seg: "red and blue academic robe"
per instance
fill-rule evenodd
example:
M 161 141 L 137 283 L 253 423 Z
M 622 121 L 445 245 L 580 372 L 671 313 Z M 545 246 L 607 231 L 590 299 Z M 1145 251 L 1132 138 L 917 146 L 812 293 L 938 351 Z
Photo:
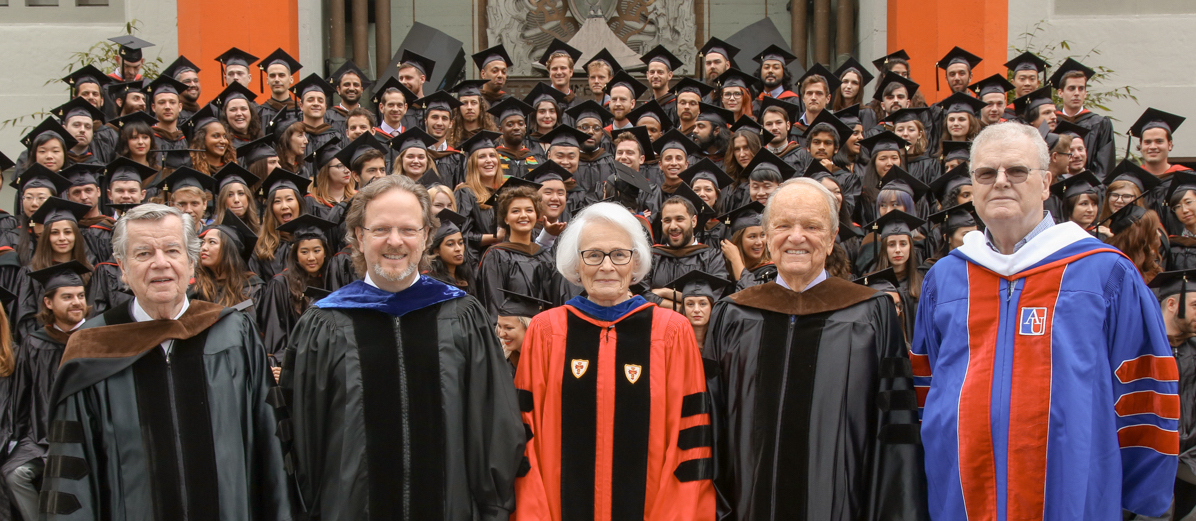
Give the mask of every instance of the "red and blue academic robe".
M 715 492 L 713 486 L 712 433 L 702 356 L 691 327 L 683 315 L 649 304 L 639 296 L 612 308 L 601 308 L 579 296 L 563 306 L 536 315 L 527 330 L 515 382 L 527 436 L 526 465 L 515 483 L 516 509 L 512 520 L 715 520 Z
M 1179 404 L 1176 367 L 1157 301 L 1130 260 L 1069 222 L 1044 230 L 1011 256 L 1000 255 L 988 247 L 981 231 L 967 234 L 964 245 L 937 262 L 925 276 L 910 357 L 922 414 L 929 500 L 933 519 L 1042 520 L 1121 519 L 1122 509 L 1149 516 L 1161 516 L 1170 505 L 1177 466 Z

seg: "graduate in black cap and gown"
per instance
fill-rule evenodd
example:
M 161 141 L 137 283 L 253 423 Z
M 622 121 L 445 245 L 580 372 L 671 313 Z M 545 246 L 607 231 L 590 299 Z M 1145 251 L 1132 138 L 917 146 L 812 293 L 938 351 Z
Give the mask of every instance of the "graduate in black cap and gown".
M 259 193 L 264 195 L 265 205 L 258 234 L 259 239 L 248 265 L 250 269 L 264 280 L 269 280 L 285 269 L 286 258 L 292 245 L 287 234 L 279 231 L 279 227 L 307 213 L 304 194 L 311 181 L 279 168 L 262 182 Z
M 1182 231 L 1178 234 L 1170 234 L 1167 241 L 1169 253 L 1168 266 L 1170 270 L 1179 270 L 1196 269 L 1196 174 L 1189 172 L 1176 172 L 1169 180 L 1170 189 L 1166 193 L 1163 207 L 1166 212 L 1170 213 L 1173 219 L 1181 223 Z M 1165 216 L 1160 213 L 1160 221 Z
M 446 207 L 437 214 L 440 224 L 429 247 L 430 269 L 426 275 L 458 288 L 471 295 L 476 295 L 477 287 L 474 274 L 477 263 L 471 256 L 460 227 L 466 223 L 466 218 Z
M 503 44 L 499 44 L 473 54 L 472 59 L 479 72 L 480 78 L 488 80 L 481 90 L 484 97 L 489 104 L 493 106 L 512 96 L 503 90 L 508 76 L 508 68 L 514 64 Z
M 733 283 L 729 280 L 724 279 L 699 270 L 695 270 L 681 276 L 667 285 L 682 295 L 683 303 L 681 311 L 693 328 L 698 346 L 704 346 L 711 312 L 715 302 L 720 299 L 726 287 Z
M 247 268 L 247 261 L 251 256 L 258 237 L 249 226 L 238 218 L 230 210 L 226 210 L 220 224 L 208 225 L 199 234 L 201 242 L 200 261 L 195 274 L 195 282 L 192 286 L 193 298 L 218 304 L 227 307 L 235 307 L 248 300 L 252 303 L 248 306 L 240 306 L 240 310 L 253 315 L 254 307 L 260 300 L 260 295 L 265 282 Z
M 723 240 L 721 245 L 724 255 L 728 260 L 728 274 L 735 282 L 734 292 L 749 287 L 769 282 L 775 279 L 777 271 L 769 256 L 761 221 L 764 204 L 754 201 L 718 217 L 728 228 L 729 236 Z
M 554 280 L 557 276 L 554 257 L 551 249 L 542 247 L 534 242 L 533 232 L 543 213 L 543 201 L 538 191 L 541 185 L 518 178 L 509 178 L 486 203 L 494 208 L 498 227 L 502 230 L 505 240 L 490 247 L 479 261 L 476 295 L 493 320 L 498 318 L 497 308 L 503 301 L 502 289 L 508 290 L 550 301 L 556 297 Z
M 44 289 L 39 281 L 27 274 L 70 261 L 77 261 L 91 271 L 93 266 L 78 228 L 78 220 L 89 210 L 86 206 L 58 198 L 49 198 L 30 219 L 43 227 L 32 261 L 18 274 L 17 301 L 14 314 L 10 316 L 14 340 L 18 342 L 38 328 L 37 318 Z M 84 275 L 84 282 L 90 284 L 91 275 Z
M 1109 172 L 1113 166 L 1115 158 L 1114 131 L 1111 119 L 1085 108 L 1089 83 L 1096 74 L 1094 70 L 1069 57 L 1054 72 L 1049 79 L 1049 84 L 1056 89 L 1063 100 L 1063 104 L 1055 113 L 1058 120 L 1069 122 L 1090 130 L 1083 140 L 1087 151 L 1087 168 L 1097 175 L 1102 176 Z M 1075 95 L 1069 88 L 1074 88 L 1078 82 L 1083 85 L 1082 95 Z
M 614 173 L 614 147 L 604 129 L 613 116 L 604 108 L 592 99 L 571 107 L 565 113 L 573 119 L 572 127 L 586 135 L 584 140 L 578 140 L 579 154 L 577 171 L 573 174 L 579 187 L 591 196 L 601 199 L 601 186 L 604 180 Z
M 548 145 L 547 157 L 569 172 L 573 178 L 566 182 L 568 211 L 572 214 L 578 213 L 585 207 L 602 199 L 599 186 L 585 186 L 576 177 L 582 172 L 580 161 L 582 151 L 581 147 L 591 136 L 566 124 L 561 124 L 541 138 L 541 143 Z M 589 164 L 586 169 L 588 182 L 602 182 L 595 177 L 602 175 L 602 168 L 594 164 Z M 611 165 L 615 163 L 608 155 Z
M 345 60 L 344 64 L 330 75 L 327 80 L 334 88 L 340 99 L 340 103 L 331 107 L 326 111 L 325 118 L 332 126 L 343 134 L 347 132 L 348 114 L 355 108 L 362 107 L 363 94 L 366 88 L 370 86 L 372 82 L 364 72 L 351 60 Z M 328 99 L 330 105 L 332 100 Z
M 259 90 L 263 90 L 261 84 L 263 80 L 269 80 L 270 96 L 260 105 L 259 113 L 263 122 L 272 122 L 279 114 L 298 108 L 295 101 L 288 92 L 292 85 L 294 74 L 302 68 L 302 64 L 281 48 L 279 48 L 258 62 L 259 74 Z M 272 67 L 274 75 L 281 75 L 281 79 L 277 78 L 270 78 Z
M 77 220 L 80 232 L 87 248 L 89 262 L 93 265 L 108 260 L 111 256 L 111 236 L 114 219 L 100 212 L 102 196 L 101 181 L 104 166 L 96 164 L 75 164 L 61 172 L 64 178 L 71 182 L 71 187 L 67 192 L 67 198 L 73 202 L 87 206 L 88 210 Z
M 188 148 L 187 137 L 180 128 L 183 121 L 179 116 L 180 105 L 176 102 L 180 99 L 180 93 L 186 90 L 187 86 L 169 76 L 162 75 L 146 86 L 147 103 L 147 112 L 151 111 L 158 122 L 152 126 L 154 134 L 154 149 L 161 150 L 183 149 Z M 176 103 L 164 103 L 160 105 L 156 102 L 162 96 Z
M 511 369 L 511 375 L 513 379 L 517 370 L 524 338 L 528 327 L 532 318 L 542 311 L 554 307 L 550 302 L 538 298 L 504 289 L 502 293 L 504 299 L 497 309 L 498 316 L 495 330 L 507 361 Z
M 503 240 L 497 235 L 496 220 L 493 208 L 486 203 L 505 180 L 502 175 L 501 164 L 496 148 L 500 136 L 497 132 L 480 131 L 460 146 L 467 158 L 464 182 L 453 191 L 459 213 L 467 218 L 467 222 L 462 229 L 474 258 L 480 259 L 484 251 L 490 246 Z
M 496 148 L 502 163 L 501 167 L 505 176 L 523 178 L 540 163 L 532 154 L 532 150 L 524 146 L 524 140 L 528 127 L 528 118 L 532 111 L 531 107 L 519 99 L 509 97 L 490 108 L 489 112 L 493 117 L 501 137 Z
M 218 116 L 227 129 L 230 143 L 233 148 L 237 149 L 263 136 L 265 126 L 261 119 L 255 102 L 257 94 L 239 82 L 233 82 L 214 98 L 211 103 L 218 111 Z
M 523 100 L 532 110 L 525 137 L 525 146 L 532 151 L 532 155 L 541 163 L 547 159 L 548 144 L 541 142 L 541 138 L 562 123 L 565 116 L 565 94 L 555 89 L 548 83 L 541 82 L 536 84 Z
M 1185 268 L 1158 274 L 1148 285 L 1159 301 L 1163 320 L 1178 370 L 1179 461 L 1171 510 L 1172 519 L 1184 519 L 1196 508 L 1196 433 L 1196 325 L 1192 324 L 1196 313 L 1196 302 L 1192 301 L 1196 293 L 1196 270 Z
M 292 246 L 286 257 L 286 270 L 276 275 L 267 283 L 259 301 L 257 312 L 257 321 L 263 334 L 263 344 L 272 367 L 281 367 L 284 360 L 286 348 L 290 345 L 290 334 L 300 317 L 311 303 L 306 293 L 309 288 L 326 290 L 327 268 L 334 251 L 329 249 L 326 234 L 336 224 L 310 215 L 305 215 L 280 226 L 279 231 L 290 234 Z

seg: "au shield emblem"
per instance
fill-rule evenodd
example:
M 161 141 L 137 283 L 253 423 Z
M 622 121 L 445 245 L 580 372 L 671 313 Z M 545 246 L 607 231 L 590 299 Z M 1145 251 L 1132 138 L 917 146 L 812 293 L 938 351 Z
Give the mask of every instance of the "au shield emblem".
M 586 372 L 588 368 L 589 362 L 588 360 L 578 359 L 572 359 L 570 367 L 573 375 L 577 378 L 581 378 Z
M 635 384 L 638 380 L 642 374 L 642 368 L 640 365 L 630 364 L 625 364 L 624 369 L 625 375 L 627 379 L 631 384 Z

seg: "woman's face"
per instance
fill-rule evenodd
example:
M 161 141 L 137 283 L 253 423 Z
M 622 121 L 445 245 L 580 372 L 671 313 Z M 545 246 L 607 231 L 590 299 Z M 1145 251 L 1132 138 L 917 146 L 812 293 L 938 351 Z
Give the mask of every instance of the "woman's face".
M 714 208 L 718 198 L 717 190 L 711 181 L 704 179 L 698 179 L 693 182 L 692 188 L 702 201 L 712 208 Z
M 31 217 L 48 198 L 52 196 L 50 188 L 40 187 L 35 188 L 26 188 L 22 197 L 22 210 L 26 217 Z
M 1196 191 L 1189 190 L 1183 196 L 1179 205 L 1173 207 L 1177 217 L 1180 221 L 1189 231 L 1196 230 Z
M 852 154 L 857 155 L 860 153 L 860 148 L 859 141 L 862 137 L 863 129 L 862 125 L 857 124 L 853 128 L 853 134 L 847 139 L 846 147 Z
M 1081 194 L 1078 198 L 1071 212 L 1070 220 L 1084 227 L 1090 226 L 1095 220 L 1099 209 L 1095 200 L 1095 197 L 1088 194 Z
M 841 79 L 840 91 L 845 99 L 853 99 L 859 92 L 860 86 L 859 75 L 854 72 L 845 72 Z
M 56 139 L 52 139 L 37 147 L 35 154 L 35 161 L 50 170 L 56 172 L 62 169 L 65 162 L 65 152 L 60 142 Z
M 1132 201 L 1139 195 L 1134 185 L 1127 184 L 1109 192 L 1109 201 L 1110 209 L 1114 212 L 1119 211 Z
M 127 145 L 132 159 L 143 159 L 147 156 L 152 145 L 152 136 L 145 134 L 133 134 L 128 140 Z
M 173 205 L 182 211 L 191 215 L 197 228 L 202 227 L 203 219 L 203 215 L 206 209 L 206 203 L 203 198 L 195 195 L 189 192 L 177 192 L 172 195 Z
M 497 174 L 500 162 L 496 149 L 490 149 L 484 149 L 477 152 L 477 162 L 482 180 L 485 181 L 492 180 Z
M 223 239 L 220 231 L 213 229 L 204 234 L 201 244 L 200 255 L 200 264 L 205 267 L 211 269 L 215 268 L 219 261 L 221 255 L 222 243 Z
M 266 162 L 266 172 L 272 172 L 276 168 L 280 167 L 280 161 L 277 155 L 267 157 Z
M 294 191 L 289 189 L 279 189 L 275 193 L 272 203 L 272 210 L 276 219 L 279 224 L 284 224 L 299 216 L 299 204 L 298 199 Z
M 963 204 L 969 202 L 973 200 L 973 194 L 972 185 L 963 185 L 960 189 L 959 193 L 956 197 L 956 205 Z
M 908 213 L 908 211 L 903 203 L 896 197 L 890 197 L 886 200 L 882 200 L 879 205 L 879 216 L 883 216 L 888 213 L 894 210 L 899 210 Z
M 754 154 L 750 147 L 746 138 L 742 136 L 736 136 L 734 139 L 733 153 L 736 161 L 740 168 L 745 168 L 753 158 Z
M 301 241 L 296 245 L 298 262 L 301 268 L 310 276 L 318 276 L 324 263 L 325 255 L 325 250 L 323 241 L 316 239 L 306 239 Z
M 59 255 L 71 253 L 75 244 L 75 236 L 71 221 L 67 220 L 59 220 L 51 224 L 49 233 L 50 237 L 50 243 L 54 253 Z
M 227 135 L 223 125 L 219 122 L 208 123 L 206 127 L 205 147 L 209 155 L 216 157 L 222 157 L 229 148 L 229 143 Z
M 828 177 L 825 177 L 818 181 L 834 195 L 840 207 L 843 205 L 843 197 L 840 186 L 835 181 Z
M 510 228 L 511 232 L 521 234 L 530 233 L 537 223 L 538 216 L 533 200 L 526 198 L 516 198 L 510 202 L 505 216 L 504 221 Z
M 772 193 L 776 191 L 779 185 L 771 181 L 759 181 L 751 180 L 749 183 L 749 193 L 751 200 L 767 205 L 768 199 Z
M 332 186 L 338 188 L 342 188 L 349 185 L 352 180 L 352 171 L 339 160 L 334 158 L 329 163 L 329 180 Z
M 910 256 L 910 237 L 907 235 L 896 235 L 885 238 L 886 252 L 890 265 L 896 267 L 904 267 Z
M 250 112 L 250 108 L 247 100 L 238 98 L 228 102 L 225 107 L 225 112 L 228 123 L 234 132 L 241 134 L 246 134 L 251 120 Z
M 515 317 L 499 316 L 497 322 L 495 330 L 505 352 L 519 351 L 522 345 L 526 330 L 519 318 Z
M 970 130 L 970 122 L 966 113 L 948 113 L 946 124 L 948 132 L 952 140 L 961 141 L 966 140 L 967 135 Z
M 428 158 L 426 150 L 418 148 L 410 148 L 403 152 L 401 160 L 402 170 L 405 175 L 417 180 L 425 174 L 428 168 Z
M 546 133 L 555 127 L 558 119 L 555 106 L 550 102 L 544 101 L 539 104 L 536 110 L 536 116 L 537 130 L 541 133 Z
M 458 232 L 444 238 L 436 252 L 439 257 L 446 266 L 457 267 L 464 263 L 464 251 L 465 243 L 462 234 Z
M 727 110 L 737 113 L 739 112 L 744 103 L 744 93 L 742 89 L 738 87 L 728 87 L 723 89 L 721 94 L 722 106 Z
M 684 297 L 684 311 L 686 318 L 688 318 L 692 326 L 696 328 L 706 326 L 709 322 L 711 307 L 710 299 L 706 297 L 701 296 L 697 297 Z
M 438 213 L 444 209 L 452 209 L 453 202 L 450 195 L 443 191 L 436 191 L 432 201 L 432 205 L 434 213 Z
M 896 151 L 882 151 L 875 154 L 875 165 L 878 176 L 882 178 L 887 174 L 892 167 L 900 164 L 900 154 Z
M 231 183 L 228 187 L 225 199 L 225 208 L 232 211 L 238 218 L 243 218 L 250 202 L 248 191 L 244 184 L 236 183 Z
M 758 264 L 763 256 L 767 245 L 766 237 L 762 227 L 758 226 L 750 226 L 744 230 L 742 238 L 741 252 L 744 256 L 745 264 L 749 266 L 754 266 Z
M 916 142 L 921 137 L 922 131 L 918 128 L 917 123 L 913 121 L 908 121 L 910 122 L 897 123 L 894 128 L 894 133 L 911 144 Z
M 290 150 L 292 154 L 302 157 L 305 153 L 308 142 L 307 136 L 305 132 L 295 132 L 290 139 Z
M 975 226 L 965 226 L 956 229 L 950 238 L 949 247 L 952 250 L 961 247 L 963 244 L 964 236 L 971 231 L 975 231 L 979 228 Z
M 590 300 L 597 302 L 620 302 L 629 297 L 629 290 L 632 280 L 632 275 L 636 262 L 634 252 L 631 261 L 621 265 L 615 265 L 608 254 L 598 266 L 591 266 L 579 260 L 578 270 L 582 285 L 587 292 Z M 634 246 L 631 239 L 623 229 L 617 225 L 603 221 L 595 221 L 588 225 L 582 234 L 578 249 L 582 251 L 595 250 L 607 253 L 618 249 L 634 251 Z

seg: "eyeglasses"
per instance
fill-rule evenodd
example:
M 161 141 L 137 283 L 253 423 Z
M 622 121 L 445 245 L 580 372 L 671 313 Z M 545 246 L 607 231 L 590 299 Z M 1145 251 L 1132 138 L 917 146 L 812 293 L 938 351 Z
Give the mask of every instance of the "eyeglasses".
M 1126 194 L 1110 193 L 1109 196 L 1110 200 L 1112 201 L 1123 202 L 1121 201 L 1127 202 L 1131 201 L 1137 197 L 1133 194 Z
M 364 230 L 369 233 L 372 238 L 377 239 L 382 239 L 389 238 L 396 229 L 400 237 L 407 239 L 415 238 L 425 227 L 416 228 L 402 227 L 376 227 L 372 228 L 360 227 Z
M 743 98 L 743 92 L 739 90 L 729 90 L 723 92 L 722 95 L 723 98 L 734 99 Z
M 604 128 L 600 125 L 581 125 L 576 128 L 583 132 L 591 134 L 596 133 Z
M 1001 169 L 985 168 L 974 169 L 971 173 L 975 181 L 980 184 L 990 185 L 995 183 L 1000 172 L 1004 172 L 1007 179 L 1011 184 L 1018 184 L 1026 181 L 1031 171 L 1038 170 L 1022 166 L 1012 166 L 1010 167 L 1002 167 Z
M 631 261 L 634 255 L 634 250 L 628 249 L 615 249 L 608 252 L 604 252 L 600 250 L 587 250 L 579 251 L 583 262 L 587 265 L 594 266 L 600 266 L 608 256 L 614 265 L 626 265 Z

